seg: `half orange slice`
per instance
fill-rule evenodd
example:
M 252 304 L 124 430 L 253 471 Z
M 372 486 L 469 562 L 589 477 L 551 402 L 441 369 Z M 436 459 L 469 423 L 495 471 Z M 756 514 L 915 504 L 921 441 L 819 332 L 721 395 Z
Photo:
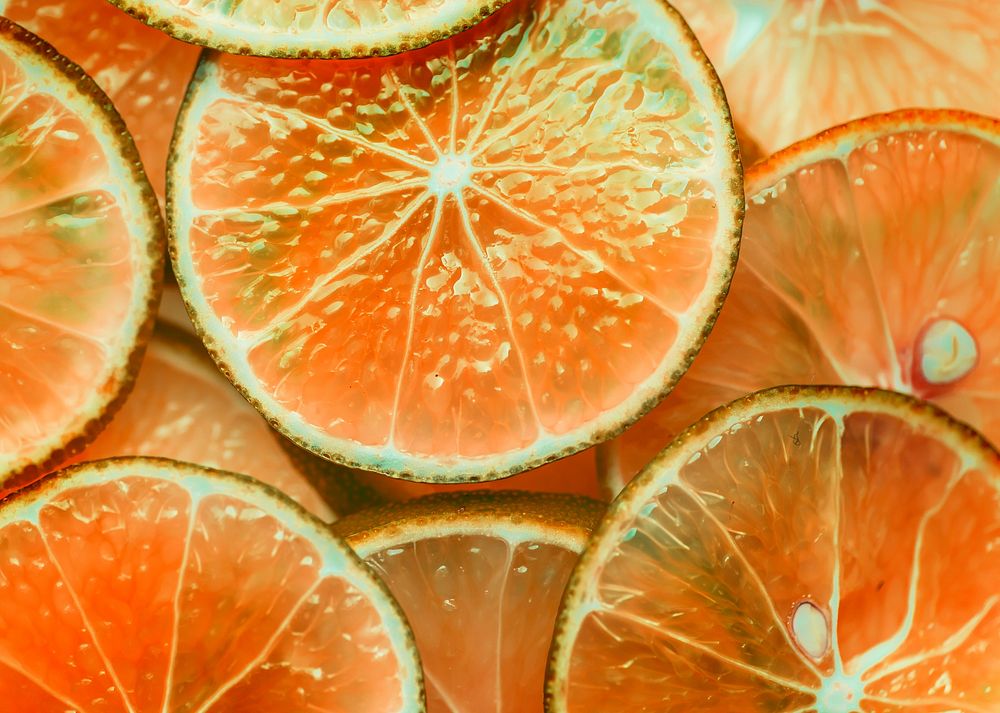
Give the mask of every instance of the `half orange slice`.
M 0 502 L 0 598 L 0 685 L 6 710 L 39 713 L 149 712 L 316 711 L 416 712 L 424 709 L 420 667 L 409 630 L 390 595 L 339 539 L 290 501 L 250 479 L 160 459 L 117 459 L 72 467 Z
M 582 498 L 513 492 L 479 493 L 432 496 L 351 516 L 333 526 L 384 581 L 412 623 L 416 643 L 424 665 L 429 713 L 470 713 L 489 710 L 498 713 L 542 713 L 543 677 L 558 605 L 566 580 L 603 508 L 599 503 Z
M 692 27 L 720 75 L 737 123 L 767 154 L 837 124 L 874 114 L 917 106 L 956 108 L 993 115 L 1000 111 L 1000 86 L 992 78 L 1000 60 L 1000 3 L 989 1 L 956 2 L 948 0 L 812 0 L 805 2 L 755 0 L 671 0 Z
M 685 432 L 634 480 L 611 507 L 572 575 L 562 607 L 550 667 L 549 712 L 648 710 L 717 712 L 886 713 L 890 711 L 986 713 L 1000 709 L 1000 546 L 1000 455 L 975 433 L 932 406 L 892 392 L 834 387 L 774 389 L 721 408 Z
M 746 182 L 748 208 L 739 267 L 717 325 L 691 370 L 667 399 L 620 438 L 602 447 L 600 457 L 602 475 L 614 493 L 679 432 L 711 409 L 749 392 L 779 384 L 840 383 L 889 388 L 929 399 L 982 431 L 991 441 L 1000 442 L 1000 150 L 1000 121 L 960 112 L 924 110 L 882 115 L 840 126 L 790 148 L 749 169 Z
M 331 521 L 335 515 L 278 444 L 277 436 L 260 416 L 239 394 L 218 370 L 196 338 L 161 322 L 157 327 L 129 398 L 111 422 L 93 442 L 69 462 L 87 461 L 119 456 L 157 456 L 245 474 L 277 488 L 321 519 Z
M 737 248 L 743 205 L 736 141 L 718 81 L 681 19 L 660 0 L 515 1 L 475 28 L 420 50 L 374 61 L 293 62 L 211 54 L 200 65 L 180 118 L 172 155 L 169 217 L 176 276 L 204 339 L 226 372 L 271 421 L 301 446 L 350 466 L 423 480 L 487 480 L 529 469 L 608 438 L 649 408 L 670 389 L 701 345 L 728 285 Z
M 105 0 L 0 0 L 0 13 L 41 37 L 83 68 L 112 100 L 128 127 L 140 154 L 151 184 L 160 200 L 164 200 L 167 153 L 176 115 L 196 63 L 199 49 L 155 30 L 132 18 Z
M 0 489 L 14 487 L 42 474 L 92 438 L 122 399 L 136 371 L 152 322 L 162 267 L 163 242 L 162 225 L 155 198 L 142 170 L 132 140 L 106 97 L 86 74 L 36 37 L 5 18 L 0 21 L 0 257 Z

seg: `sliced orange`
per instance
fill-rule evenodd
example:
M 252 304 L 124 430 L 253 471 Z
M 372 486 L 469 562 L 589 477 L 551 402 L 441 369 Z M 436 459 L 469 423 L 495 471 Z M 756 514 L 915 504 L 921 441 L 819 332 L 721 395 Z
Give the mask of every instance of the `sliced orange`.
M 600 453 L 601 471 L 614 493 L 680 430 L 711 409 L 754 390 L 782 384 L 841 383 L 888 388 L 929 399 L 981 430 L 991 441 L 1000 442 L 1000 154 L 1000 121 L 952 111 L 905 111 L 870 118 L 835 128 L 783 151 L 747 172 L 748 205 L 740 263 L 720 319 L 694 365 L 668 399 Z
M 1000 4 L 992 0 L 818 0 L 796 1 L 742 0 L 672 0 L 672 4 L 685 16 L 721 76 L 736 121 L 767 154 L 833 125 L 873 114 L 917 106 L 961 109 L 988 114 L 1000 112 L 1000 85 L 991 80 L 1000 61 Z
M 602 500 L 604 491 L 598 478 L 595 449 L 592 448 L 547 464 L 533 470 L 500 480 L 459 484 L 455 483 L 423 483 L 388 477 L 368 471 L 352 470 L 349 476 L 379 499 L 397 501 L 442 492 L 453 492 L 475 490 L 517 490 L 533 492 L 575 494 Z
M 91 439 L 123 398 L 136 371 L 152 322 L 162 268 L 163 229 L 155 197 L 141 169 L 133 142 L 105 96 L 85 73 L 36 37 L 5 18 L 0 20 L 0 323 L 0 489 L 17 486 L 40 475 Z
M 603 507 L 594 501 L 567 496 L 505 492 L 438 495 L 351 516 L 333 526 L 388 585 L 411 623 L 424 666 L 429 713 L 471 713 L 478 710 L 502 713 L 542 713 L 543 677 L 557 609 L 564 585 Z
M 285 453 L 268 425 L 219 372 L 196 339 L 161 322 L 150 344 L 132 392 L 124 406 L 95 441 L 70 461 L 77 462 L 120 456 L 158 456 L 246 474 L 277 488 L 320 518 L 329 521 L 334 519 L 334 514 Z
M 153 188 L 162 201 L 165 194 L 166 159 L 175 118 L 198 57 L 199 49 L 155 30 L 132 18 L 105 0 L 0 0 L 0 13 L 38 35 L 87 71 L 113 102 L 132 134 Z
M 232 53 L 280 57 L 317 58 L 362 57 L 393 54 L 427 45 L 471 26 L 505 4 L 505 0 L 229 0 L 109 0 L 115 5 L 179 39 Z
M 76 712 L 189 713 L 316 711 L 416 712 L 424 710 L 420 665 L 409 630 L 390 595 L 344 544 L 292 502 L 248 478 L 160 459 L 116 459 L 69 468 L 0 503 L 0 598 L 0 686 L 6 710 L 37 713 Z
M 548 682 L 549 712 L 648 711 L 852 713 L 987 713 L 1000 709 L 1000 457 L 979 435 L 930 405 L 893 392 L 832 387 L 773 389 L 718 410 L 680 436 L 614 502 L 571 577 L 559 617 Z
M 487 480 L 530 469 L 611 436 L 664 396 L 699 348 L 731 278 L 743 206 L 736 142 L 720 86 L 680 17 L 660 0 L 517 0 L 473 29 L 420 50 L 371 61 L 295 62 L 210 54 L 196 73 L 172 146 L 170 216 L 176 276 L 210 349 L 248 398 L 291 439 L 316 453 L 351 466 L 428 481 Z

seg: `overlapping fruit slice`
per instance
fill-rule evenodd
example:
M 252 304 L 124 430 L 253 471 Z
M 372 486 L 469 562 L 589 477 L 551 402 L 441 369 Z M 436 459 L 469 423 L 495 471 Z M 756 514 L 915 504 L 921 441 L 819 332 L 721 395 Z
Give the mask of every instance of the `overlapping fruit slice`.
M 232 53 L 282 57 L 360 57 L 392 54 L 423 46 L 471 26 L 503 5 L 505 0 L 224 0 L 109 0 L 114 4 L 154 26 L 180 39 Z
M 986 713 L 1000 708 L 1000 547 L 1000 455 L 979 436 L 924 401 L 885 391 L 831 387 L 774 389 L 720 409 L 684 433 L 627 487 L 610 509 L 572 575 L 560 614 L 548 681 L 548 710 L 596 712 L 625 710 L 818 713 Z
M 988 1 L 956 2 L 949 0 L 809 0 L 804 2 L 760 0 L 673 0 L 672 4 L 686 17 L 722 78 L 736 121 L 768 154 L 831 126 L 872 114 L 917 106 L 961 109 L 995 115 L 1000 107 L 1000 86 L 989 79 L 1000 62 L 1000 3 Z
M 603 506 L 584 498 L 508 491 L 501 493 L 467 493 L 432 496 L 351 516 L 333 526 L 385 582 L 410 620 L 423 662 L 429 713 L 474 713 L 487 710 L 502 713 L 529 713 L 542 710 L 543 677 L 558 604 L 567 579 Z
M 1000 170 L 1000 122 L 964 113 L 944 111 L 905 111 L 870 118 L 839 127 L 783 151 L 747 172 L 748 205 L 740 263 L 720 319 L 697 360 L 670 397 L 621 437 L 601 448 L 601 473 L 614 493 L 681 430 L 712 408 L 757 389 L 789 383 L 843 383 L 889 388 L 930 399 L 983 432 L 989 439 L 1000 443 Z
M 409 630 L 389 594 L 346 546 L 295 504 L 254 481 L 226 473 L 159 459 L 118 459 L 72 467 L 0 502 L 0 598 L 0 690 L 6 710 L 39 713 L 149 712 L 346 711 L 387 712 L 424 710 L 420 667 Z
M 0 0 L 0 13 L 41 37 L 88 72 L 111 99 L 132 134 L 151 184 L 161 201 L 165 194 L 166 161 L 176 113 L 197 61 L 199 49 L 155 30 L 132 18 L 105 0 Z
M 730 278 L 743 211 L 734 135 L 718 81 L 678 16 L 660 0 L 515 1 L 475 28 L 420 50 L 385 59 L 338 62 L 264 60 L 218 54 L 209 56 L 197 71 L 173 146 L 171 223 L 177 279 L 211 349 L 241 390 L 295 442 L 343 464 L 425 480 L 485 480 L 525 470 L 608 437 L 648 408 L 674 384 L 703 340 Z
M 141 170 L 132 140 L 100 89 L 80 70 L 30 33 L 0 17 L 0 488 L 16 486 L 38 476 L 93 436 L 123 396 L 134 375 L 151 324 L 162 266 L 163 240 L 161 221 L 153 193 Z
M 276 487 L 323 520 L 333 520 L 334 514 L 281 448 L 269 426 L 218 371 L 197 339 L 161 322 L 157 327 L 129 398 L 109 425 L 73 462 L 95 460 L 117 456 L 158 456 L 246 474 Z

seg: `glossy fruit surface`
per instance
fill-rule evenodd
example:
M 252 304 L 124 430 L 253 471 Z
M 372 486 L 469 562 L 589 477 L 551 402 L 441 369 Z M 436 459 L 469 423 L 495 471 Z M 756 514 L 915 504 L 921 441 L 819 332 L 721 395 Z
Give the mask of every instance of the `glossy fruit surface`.
M 296 711 L 422 712 L 421 669 L 409 630 L 391 597 L 342 541 L 289 500 L 253 480 L 162 459 L 116 459 L 66 469 L 0 502 L 0 598 L 0 691 L 6 711 L 98 713 Z
M 560 615 L 549 678 L 549 711 L 655 711 L 850 713 L 984 713 L 1000 706 L 1000 592 L 1000 455 L 977 434 L 930 405 L 893 392 L 844 387 L 784 388 L 761 392 L 718 410 L 686 431 L 639 475 L 612 505 L 572 575 Z
M 0 253 L 0 488 L 16 487 L 41 475 L 92 438 L 124 397 L 136 371 L 152 322 L 162 267 L 163 229 L 153 192 L 141 170 L 133 142 L 104 95 L 82 70 L 29 32 L 0 17 Z
M 509 491 L 465 493 L 431 496 L 350 516 L 333 526 L 388 586 L 411 622 L 424 666 L 429 713 L 474 713 L 487 710 L 499 713 L 542 713 L 543 676 L 557 609 L 565 582 L 603 506 L 583 498 Z
M 721 77 L 737 124 L 768 154 L 834 125 L 877 113 L 915 107 L 954 108 L 994 115 L 1000 112 L 1000 85 L 991 79 L 1000 61 L 1000 4 L 991 0 L 673 0 L 673 5 L 686 17 Z
M 514 474 L 584 448 L 615 433 L 668 392 L 701 344 L 732 274 L 743 203 L 734 135 L 718 81 L 678 16 L 659 0 L 516 1 L 467 32 L 398 57 L 363 61 L 295 62 L 210 54 L 197 72 L 176 136 L 171 173 L 171 224 L 176 275 L 210 350 L 252 402 L 298 444 L 339 463 L 425 481 L 484 480 Z
M 148 177 L 161 203 L 165 195 L 166 161 L 175 118 L 198 57 L 198 47 L 175 40 L 131 17 L 105 0 L 0 0 L 0 13 L 41 37 L 85 70 L 111 99 L 124 120 L 136 144 Z
M 836 383 L 882 387 L 927 398 L 981 431 L 996 444 L 1000 439 L 1000 122 L 961 112 L 927 110 L 880 115 L 829 130 L 777 154 L 747 171 L 748 208 L 740 260 L 724 309 L 702 352 L 671 396 L 622 436 L 601 448 L 602 475 L 615 493 L 682 429 L 713 408 L 752 391 L 781 384 Z

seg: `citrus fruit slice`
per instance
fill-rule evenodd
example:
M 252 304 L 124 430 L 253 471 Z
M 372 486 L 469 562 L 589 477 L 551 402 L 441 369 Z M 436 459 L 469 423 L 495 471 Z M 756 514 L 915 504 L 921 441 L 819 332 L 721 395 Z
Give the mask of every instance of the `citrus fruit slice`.
M 644 710 L 845 713 L 984 713 L 1000 709 L 1000 547 L 1000 455 L 977 434 L 929 404 L 892 392 L 843 387 L 773 389 L 721 408 L 685 432 L 644 470 L 613 503 L 573 572 L 559 616 L 548 678 L 548 704 L 551 712 Z
M 161 322 L 157 327 L 129 398 L 111 422 L 94 441 L 70 462 L 79 462 L 121 456 L 158 456 L 246 474 L 277 488 L 320 518 L 330 522 L 334 514 L 285 453 L 268 425 L 221 374 L 195 338 Z
M 424 483 L 390 477 L 362 470 L 350 470 L 351 476 L 362 486 L 381 499 L 396 501 L 419 497 L 441 492 L 454 492 L 474 490 L 517 490 L 533 492 L 576 494 L 601 500 L 604 492 L 598 479 L 595 449 L 591 448 L 532 470 L 505 479 L 472 483 Z
M 0 314 L 0 488 L 17 486 L 40 475 L 93 437 L 127 392 L 152 324 L 162 268 L 163 232 L 159 211 L 127 131 L 97 86 L 82 71 L 36 37 L 5 18 L 0 20 Z
M 170 216 L 176 272 L 186 301 L 212 352 L 251 401 L 296 443 L 342 464 L 424 480 L 485 480 L 509 475 L 574 452 L 612 435 L 659 399 L 681 374 L 705 337 L 731 276 L 743 207 L 736 142 L 720 86 L 680 17 L 658 0 L 514 1 L 475 28 L 415 52 L 367 61 L 299 62 L 210 54 L 198 68 L 172 145 Z
M 292 2 L 269 0 L 241 0 L 226 2 L 215 0 L 109 0 L 133 15 L 179 39 L 231 53 L 280 57 L 315 58 L 362 57 L 393 54 L 420 47 L 449 36 L 473 25 L 503 5 L 507 0 L 299 0 Z
M 135 142 L 151 184 L 162 202 L 165 195 L 166 161 L 175 118 L 198 57 L 199 48 L 176 40 L 143 24 L 104 0 L 0 0 L 0 13 L 41 37 L 85 70 L 111 99 L 124 120 Z
M 711 409 L 752 391 L 781 384 L 841 383 L 888 388 L 930 399 L 1000 443 L 1000 243 L 1000 122 L 964 113 L 944 111 L 906 111 L 872 117 L 839 127 L 790 148 L 749 169 L 746 181 L 748 204 L 740 262 L 721 316 L 697 361 L 668 399 L 600 453 L 601 471 L 614 493 L 681 429 Z
M 988 79 L 1000 61 L 1000 2 L 954 2 L 947 0 L 810 0 L 803 2 L 771 2 L 767 0 L 671 0 L 691 26 L 722 79 L 735 120 L 768 154 L 831 126 L 869 115 L 917 106 L 961 109 L 995 115 L 1000 105 L 1000 85 Z
M 566 581 L 603 507 L 594 501 L 569 496 L 502 492 L 436 495 L 347 517 L 333 527 L 384 580 L 413 626 L 414 637 L 423 662 L 429 713 L 470 713 L 487 710 L 502 713 L 542 713 L 543 677 L 558 604 Z
M 117 459 L 71 467 L 0 503 L 0 595 L 5 603 L 0 616 L 0 687 L 7 710 L 42 712 L 109 712 L 340 711 L 392 712 L 424 710 L 420 666 L 410 632 L 391 597 L 342 542 L 290 501 L 251 479 L 161 459 Z

